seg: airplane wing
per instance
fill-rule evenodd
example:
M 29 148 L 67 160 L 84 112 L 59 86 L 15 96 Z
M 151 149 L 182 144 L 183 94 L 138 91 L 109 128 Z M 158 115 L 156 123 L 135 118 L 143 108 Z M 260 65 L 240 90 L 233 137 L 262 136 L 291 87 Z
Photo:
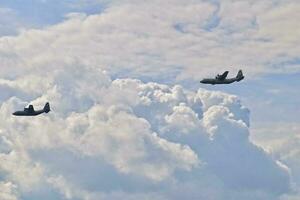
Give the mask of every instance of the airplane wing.
M 34 108 L 33 105 L 29 105 L 28 110 L 30 112 L 34 112 Z
M 223 74 L 218 76 L 218 80 L 225 80 L 229 72 L 230 71 L 225 71 Z

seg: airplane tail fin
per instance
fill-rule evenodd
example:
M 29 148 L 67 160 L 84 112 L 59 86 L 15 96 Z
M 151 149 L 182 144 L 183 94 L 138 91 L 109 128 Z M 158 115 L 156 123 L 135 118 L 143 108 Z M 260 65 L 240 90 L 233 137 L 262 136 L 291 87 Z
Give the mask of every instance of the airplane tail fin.
M 50 106 L 49 102 L 47 102 L 44 107 L 44 112 L 46 113 L 50 112 Z
M 238 80 L 239 81 L 245 78 L 244 77 L 242 70 L 239 70 L 237 76 L 236 77 Z

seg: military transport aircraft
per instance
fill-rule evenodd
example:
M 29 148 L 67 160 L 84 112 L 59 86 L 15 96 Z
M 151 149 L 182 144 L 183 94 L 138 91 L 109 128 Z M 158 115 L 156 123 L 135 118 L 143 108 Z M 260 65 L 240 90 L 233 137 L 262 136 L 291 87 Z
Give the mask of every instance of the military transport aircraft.
M 33 105 L 29 105 L 29 107 L 28 108 L 24 108 L 24 110 L 22 111 L 17 111 L 13 113 L 13 115 L 18 116 L 35 116 L 43 113 L 47 113 L 50 112 L 50 104 L 47 102 L 42 110 L 39 110 L 35 111 Z
M 234 82 L 238 82 L 244 79 L 244 77 L 242 71 L 243 70 L 239 70 L 237 76 L 233 78 L 228 78 L 228 79 L 226 78 L 229 72 L 227 71 L 226 71 L 221 75 L 218 74 L 215 78 L 207 78 L 200 81 L 200 83 L 207 84 L 213 84 L 211 85 L 220 84 L 229 84 Z

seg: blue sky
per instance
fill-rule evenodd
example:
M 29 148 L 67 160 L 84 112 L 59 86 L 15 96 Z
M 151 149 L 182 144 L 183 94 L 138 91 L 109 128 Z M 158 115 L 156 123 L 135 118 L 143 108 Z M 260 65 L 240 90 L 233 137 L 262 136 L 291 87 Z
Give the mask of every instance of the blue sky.
M 0 57 L 3 67 L 0 71 L 1 110 L 0 144 L 14 153 L 4 154 L 0 148 L 0 157 L 10 161 L 0 165 L 0 171 L 7 174 L 0 181 L 0 198 L 11 195 L 13 200 L 52 199 L 97 199 L 100 195 L 104 199 L 169 199 L 180 198 L 186 192 L 192 197 L 203 198 L 210 195 L 218 200 L 229 199 L 254 199 L 293 200 L 300 196 L 300 184 L 298 164 L 300 159 L 299 145 L 300 131 L 299 107 L 300 99 L 300 46 L 298 21 L 300 4 L 297 0 L 281 1 L 204 1 L 189 0 L 185 2 L 178 0 L 155 1 L 52 0 L 12 0 L 0 0 Z M 10 118 L 8 112 L 30 102 L 41 106 L 45 100 L 53 100 L 53 111 L 49 117 L 30 122 Z M 242 82 L 218 86 L 200 85 L 199 80 L 230 70 L 228 77 L 234 76 L 241 67 L 246 78 Z M 252 166 L 259 166 L 265 174 L 256 178 L 256 173 L 245 175 L 244 170 Z M 26 181 L 22 176 L 32 167 L 32 179 Z M 45 133 L 36 132 L 31 126 L 40 126 Z M 239 191 L 231 187 L 239 182 L 243 183 Z M 236 179 L 225 176 L 236 171 Z M 14 170 L 14 166 L 20 166 L 21 172 Z M 237 170 L 239 165 L 244 165 L 245 169 Z M 195 141 L 202 141 L 200 146 L 195 145 Z M 105 183 L 101 178 L 112 179 Z M 232 140 L 232 144 L 228 146 L 227 139 Z M 246 125 L 250 116 L 250 128 Z M 26 187 L 26 183 L 32 187 L 32 191 Z M 218 167 L 219 162 L 227 167 Z M 264 151 L 253 144 L 259 145 Z
M 1 8 L 8 8 L 15 12 L 18 17 L 24 24 L 26 27 L 26 23 L 34 27 L 43 27 L 49 25 L 58 23 L 65 19 L 65 14 L 73 12 L 82 12 L 88 14 L 92 14 L 99 13 L 104 8 L 105 4 L 99 3 L 91 3 L 86 5 L 83 0 L 82 3 L 78 1 L 71 2 L 67 0 L 42 0 L 44 1 L 38 0 L 29 0 L 25 2 L 21 0 L 15 0 L 11 1 L 7 0 L 1 0 Z
M 256 79 L 245 80 L 245 82 L 238 85 L 230 86 L 225 86 L 225 88 L 221 88 L 221 90 L 238 95 L 242 100 L 251 110 L 251 120 L 254 122 L 261 122 L 265 121 L 272 122 L 299 122 L 299 119 L 295 110 L 299 101 L 299 93 L 297 90 L 300 84 L 299 79 L 300 73 L 296 73 L 294 74 L 273 74 L 261 76 Z

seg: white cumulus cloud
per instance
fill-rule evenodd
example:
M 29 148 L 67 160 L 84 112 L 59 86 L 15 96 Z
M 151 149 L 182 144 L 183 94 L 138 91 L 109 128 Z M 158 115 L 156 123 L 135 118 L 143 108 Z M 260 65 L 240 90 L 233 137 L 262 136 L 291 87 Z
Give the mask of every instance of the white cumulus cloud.
M 280 1 L 276 6 L 265 1 L 221 2 L 168 0 L 164 1 L 113 1 L 102 13 L 88 16 L 84 14 L 70 14 L 64 22 L 41 29 L 24 31 L 15 37 L 0 37 L 0 196 L 4 199 L 81 199 L 85 200 L 114 199 L 205 199 L 209 196 L 213 199 L 272 199 L 285 198 L 293 187 L 292 176 L 293 172 L 282 160 L 249 141 L 249 111 L 236 96 L 216 91 L 199 90 L 191 91 L 180 85 L 170 85 L 141 81 L 145 76 L 157 78 L 169 75 L 179 79 L 195 78 L 234 64 L 233 70 L 243 64 L 250 75 L 268 71 L 279 72 L 300 71 L 296 62 L 299 43 L 295 36 L 297 29 L 288 36 L 285 28 L 274 32 L 268 31 L 282 26 L 290 28 L 296 21 L 276 20 L 292 12 L 296 19 L 298 4 L 291 1 L 284 3 Z M 41 108 L 48 100 L 51 105 L 51 113 L 35 117 L 15 117 L 10 114 L 30 104 Z M 276 65 L 285 65 L 279 70 Z
M 224 188 L 218 194 L 234 195 L 235 188 L 249 192 L 263 191 L 264 195 L 278 196 L 289 191 L 290 184 L 289 173 L 285 166 L 249 141 L 249 110 L 242 105 L 237 97 L 219 92 L 211 92 L 201 89 L 196 92 L 186 90 L 181 85 L 170 86 L 154 83 L 144 83 L 136 79 L 119 79 L 113 80 L 105 73 L 80 64 L 71 66 L 67 65 L 47 72 L 47 80 L 37 79 L 31 81 L 33 75 L 39 76 L 41 71 L 29 70 L 31 76 L 21 76 L 11 80 L 3 79 L 1 90 L 1 155 L 0 169 L 5 175 L 2 181 L 14 183 L 21 197 L 30 193 L 38 193 L 47 187 L 53 187 L 53 190 L 45 190 L 45 195 L 51 195 L 51 191 L 56 191 L 56 195 L 60 194 L 69 199 L 73 198 L 88 199 L 89 192 L 93 193 L 91 199 L 96 199 L 103 195 L 112 195 L 109 191 L 120 192 L 130 199 L 132 195 L 152 195 L 169 199 L 177 190 L 168 189 L 163 185 L 169 185 L 175 188 L 182 184 L 194 185 L 206 183 L 209 176 L 217 180 L 209 188 Z M 50 102 L 52 110 L 49 114 L 31 118 L 12 116 L 12 112 L 30 103 L 41 108 L 46 101 Z M 111 186 L 102 190 L 99 186 L 107 182 L 96 174 L 100 172 L 105 177 L 116 183 L 121 182 L 119 187 Z M 137 187 L 136 192 L 130 192 L 130 187 Z M 186 174 L 187 180 L 182 179 L 182 174 Z M 88 172 L 78 173 L 82 170 L 89 170 Z M 191 189 L 187 187 L 182 194 Z M 200 196 L 199 192 L 193 195 Z M 69 159 L 76 161 L 72 163 Z

